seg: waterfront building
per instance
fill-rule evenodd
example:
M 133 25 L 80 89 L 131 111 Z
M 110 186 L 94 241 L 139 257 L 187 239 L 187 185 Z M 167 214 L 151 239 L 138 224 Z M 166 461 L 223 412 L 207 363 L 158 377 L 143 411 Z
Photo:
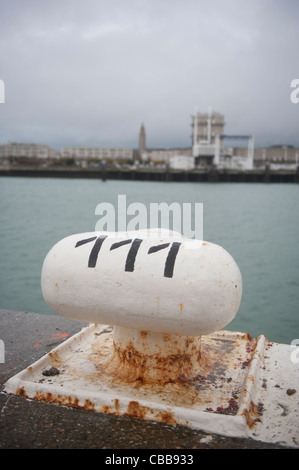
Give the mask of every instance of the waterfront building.
M 249 135 L 228 135 L 224 134 L 225 120 L 224 115 L 209 108 L 208 113 L 199 113 L 196 108 L 192 120 L 192 153 L 195 162 L 195 166 L 199 167 L 214 166 L 218 168 L 241 169 L 252 169 L 254 158 L 254 143 L 253 136 Z M 226 140 L 241 140 L 247 140 L 247 151 L 246 155 L 239 154 L 233 155 L 232 148 L 228 149 L 224 146 Z
M 180 156 L 187 157 L 192 157 L 192 148 L 173 148 L 171 149 L 155 149 L 147 150 L 141 154 L 141 160 L 144 162 L 150 162 L 154 164 L 162 164 L 166 165 L 170 164 L 170 159 L 176 157 Z
M 133 160 L 133 149 L 127 148 L 113 148 L 91 147 L 63 147 L 61 151 L 61 155 L 62 159 L 73 158 L 76 160 L 100 160 L 104 161 L 109 160 Z
M 193 146 L 200 144 L 213 145 L 216 143 L 216 139 L 218 135 L 224 135 L 224 128 L 225 124 L 224 115 L 209 108 L 208 113 L 199 113 L 196 108 L 195 111 L 194 116 L 192 116 L 192 138 Z
M 178 155 L 170 157 L 169 165 L 171 167 L 169 168 L 186 171 L 194 169 L 194 159 L 192 156 L 184 155 Z
M 218 166 L 219 162 L 220 151 L 222 152 L 223 148 L 219 149 L 222 142 L 219 137 L 224 134 L 224 127 L 225 123 L 223 114 L 213 111 L 209 108 L 208 113 L 199 113 L 196 108 L 194 114 L 192 117 L 192 152 L 196 167 L 202 167 L 214 165 Z
M 3 160 L 10 158 L 19 158 L 21 157 L 33 159 L 56 159 L 60 158 L 60 152 L 44 144 L 38 143 L 25 143 L 7 142 L 9 143 L 0 146 L 0 158 Z
M 255 149 L 254 161 L 255 167 L 264 167 L 267 163 L 272 170 L 286 169 L 295 169 L 298 167 L 299 159 L 299 148 L 289 145 L 277 145 L 273 146 L 265 147 Z

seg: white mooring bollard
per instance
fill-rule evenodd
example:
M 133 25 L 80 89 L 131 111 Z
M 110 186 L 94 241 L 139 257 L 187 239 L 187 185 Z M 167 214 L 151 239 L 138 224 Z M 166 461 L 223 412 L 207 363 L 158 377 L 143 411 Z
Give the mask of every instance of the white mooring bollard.
M 234 318 L 240 303 L 242 291 L 242 281 L 240 272 L 232 257 L 221 247 L 211 243 L 187 238 L 177 233 L 166 230 L 155 229 L 122 233 L 95 232 L 73 235 L 62 240 L 53 247 L 44 260 L 41 279 L 44 299 L 54 311 L 68 318 L 91 323 L 4 383 L 4 392 L 36 400 L 97 412 L 180 425 L 226 436 L 247 438 L 277 444 L 277 438 L 286 445 L 298 447 L 298 411 L 296 393 L 298 383 L 297 364 L 292 362 L 292 346 L 272 343 L 262 334 L 254 339 L 247 333 L 222 329 Z M 291 412 L 282 414 L 281 407 Z
M 158 230 L 145 230 L 122 233 L 95 232 L 72 235 L 62 240 L 53 247 L 45 258 L 42 270 L 42 290 L 45 301 L 56 313 L 72 319 L 99 324 L 114 325 L 114 349 L 106 372 L 125 378 L 142 378 L 148 381 L 175 381 L 179 376 L 190 377 L 200 374 L 203 359 L 200 353 L 200 336 L 221 329 L 233 319 L 240 305 L 242 290 L 242 281 L 239 269 L 232 257 L 221 247 L 212 243 L 189 239 L 175 232 Z

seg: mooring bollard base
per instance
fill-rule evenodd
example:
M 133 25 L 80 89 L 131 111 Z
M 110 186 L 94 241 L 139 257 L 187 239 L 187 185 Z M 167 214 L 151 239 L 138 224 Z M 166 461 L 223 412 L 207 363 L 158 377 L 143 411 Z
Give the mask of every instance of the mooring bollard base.
M 151 383 L 154 385 L 161 385 L 171 383 L 181 383 L 196 380 L 197 377 L 204 375 L 205 370 L 204 365 L 204 359 L 201 353 L 201 338 L 160 332 L 115 326 L 113 334 L 113 346 L 111 350 L 111 356 L 107 356 L 107 365 L 105 369 L 105 373 L 120 379 L 125 382 L 138 382 L 143 385 Z
M 248 437 L 260 420 L 262 413 L 262 406 L 260 400 L 264 362 L 264 350 L 269 343 L 263 335 L 254 340 L 248 334 L 222 330 L 210 335 L 201 337 L 200 353 L 204 361 L 200 374 L 187 377 L 183 374 L 180 380 L 154 383 L 146 378 L 120 377 L 109 369 L 114 352 L 113 327 L 105 325 L 96 325 L 92 324 L 65 341 L 36 362 L 7 381 L 5 385 L 5 392 L 45 402 L 50 402 L 61 405 L 90 410 L 97 412 L 177 424 L 211 433 L 234 437 Z M 50 374 L 46 373 L 54 367 L 57 373 Z

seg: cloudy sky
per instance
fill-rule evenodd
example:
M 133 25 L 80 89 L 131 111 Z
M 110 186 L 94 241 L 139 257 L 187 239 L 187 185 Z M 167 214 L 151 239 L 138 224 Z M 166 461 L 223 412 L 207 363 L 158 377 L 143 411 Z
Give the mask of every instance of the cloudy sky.
M 191 143 L 191 116 L 196 105 L 200 112 L 206 112 L 209 106 L 226 116 L 226 134 L 254 134 L 256 145 L 290 144 L 299 146 L 299 105 L 290 101 L 291 81 L 299 76 L 299 0 L 28 0 L 0 0 L 0 78 L 5 82 L 5 103 L 0 105 L 0 144 L 8 141 L 29 142 L 42 142 L 58 149 L 65 145 L 88 146 L 114 146 L 137 147 L 140 124 L 145 123 L 148 147 L 188 147 Z

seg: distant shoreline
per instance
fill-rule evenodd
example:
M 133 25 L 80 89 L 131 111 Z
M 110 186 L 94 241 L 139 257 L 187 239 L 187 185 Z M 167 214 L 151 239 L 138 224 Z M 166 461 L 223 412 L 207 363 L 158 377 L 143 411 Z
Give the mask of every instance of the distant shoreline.
M 33 167 L 20 167 L 0 168 L 0 177 L 33 177 L 66 178 L 81 178 L 107 180 L 157 181 L 164 182 L 216 182 L 267 183 L 299 183 L 299 170 L 272 170 L 266 168 L 243 171 L 236 170 L 198 169 L 187 171 L 181 170 L 154 168 L 139 168 L 133 169 L 129 168 L 111 169 L 96 168 L 56 167 L 49 168 Z

